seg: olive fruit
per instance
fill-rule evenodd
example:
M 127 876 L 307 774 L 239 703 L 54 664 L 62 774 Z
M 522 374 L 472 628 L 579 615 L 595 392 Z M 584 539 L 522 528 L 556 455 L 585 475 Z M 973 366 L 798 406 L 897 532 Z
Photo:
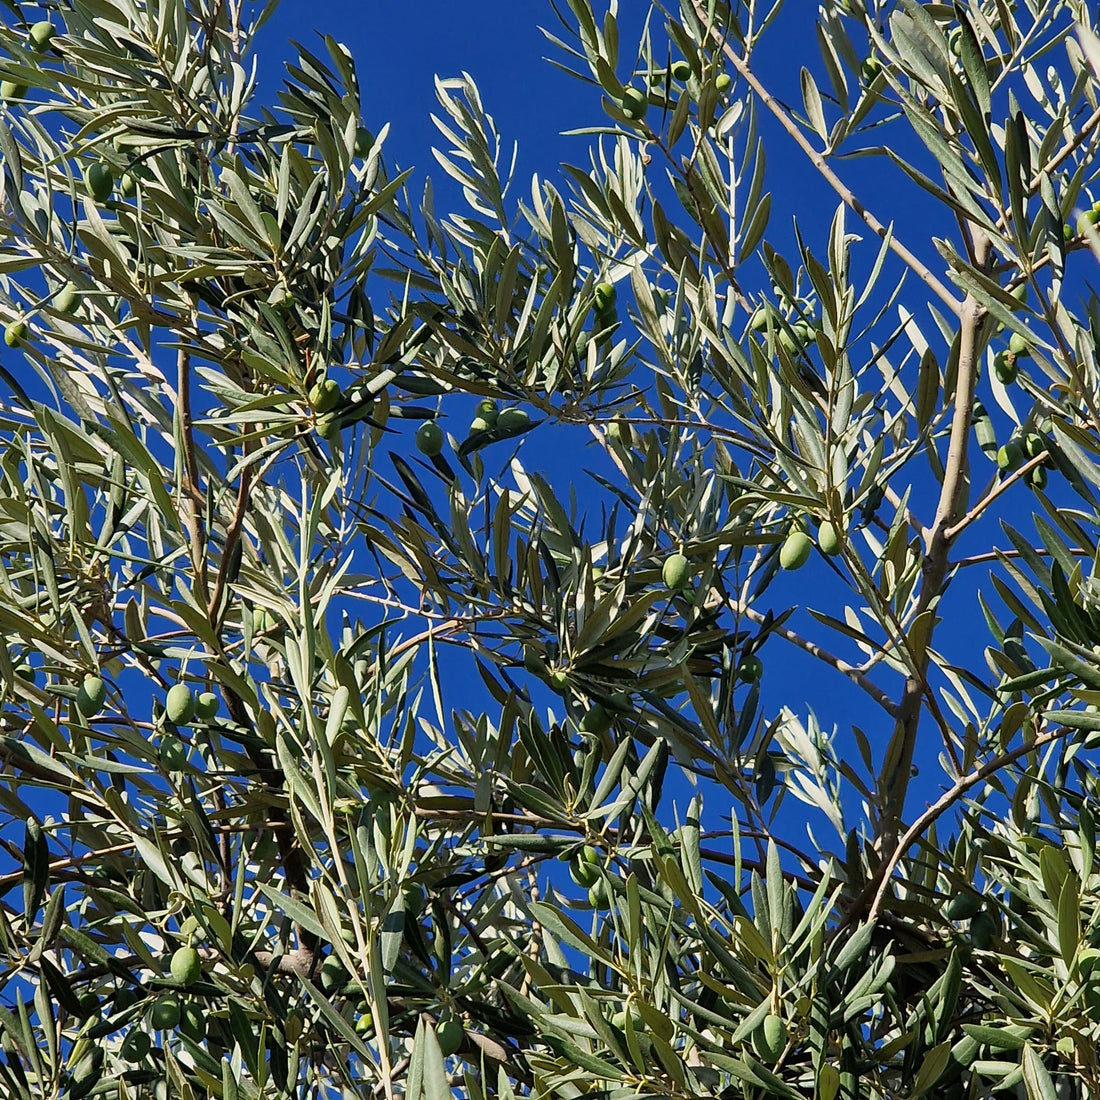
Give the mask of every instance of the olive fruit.
M 818 547 L 824 554 L 832 556 L 838 553 L 841 547 L 840 535 L 831 520 L 824 520 L 820 525 L 817 536 Z
M 966 920 L 976 915 L 983 908 L 983 902 L 981 896 L 971 891 L 961 891 L 953 896 L 947 903 L 944 909 L 945 916 L 951 920 Z
M 603 733 L 610 727 L 612 719 L 607 710 L 599 703 L 594 703 L 584 714 L 579 724 L 581 730 L 588 733 Z
M 189 945 L 178 948 L 173 954 L 170 963 L 170 972 L 172 977 L 179 985 L 187 987 L 197 982 L 201 975 L 201 960 L 197 950 Z
M 308 400 L 311 407 L 315 413 L 321 414 L 331 411 L 339 404 L 341 396 L 340 385 L 333 379 L 326 379 L 315 384 L 309 391 Z
M 715 80 L 715 86 L 719 95 L 724 94 L 732 86 L 732 79 L 728 73 L 720 73 Z
M 753 1032 L 751 1040 L 754 1051 L 762 1061 L 773 1064 L 778 1060 L 786 1044 L 787 1038 L 786 1028 L 782 1019 L 774 1014 L 768 1014 Z
M 511 407 L 500 410 L 495 427 L 505 431 L 518 431 L 530 425 L 530 416 L 524 409 Z
M 629 423 L 628 423 L 620 417 L 614 417 L 608 425 L 607 430 L 608 438 L 616 442 L 627 444 L 631 441 L 632 435 L 632 429 Z
M 568 670 L 559 668 L 551 671 L 549 676 L 549 680 L 552 687 L 559 691 L 563 691 L 568 688 L 570 679 Z
M 800 530 L 794 530 L 786 538 L 780 550 L 779 560 L 782 568 L 786 570 L 796 570 L 802 567 L 809 559 L 813 545 L 808 535 Z
M 608 907 L 608 895 L 606 883 L 601 879 L 592 884 L 588 889 L 588 899 L 591 906 L 598 911 Z
M 138 1062 L 145 1058 L 151 1048 L 151 1038 L 145 1031 L 140 1030 L 135 1027 L 130 1030 L 123 1042 L 120 1051 L 122 1058 L 126 1061 L 132 1063 Z
M 78 304 L 79 298 L 79 290 L 74 283 L 68 281 L 53 298 L 52 307 L 59 312 L 67 314 L 72 313 Z
M 98 202 L 104 202 L 108 200 L 114 187 L 114 177 L 108 164 L 103 161 L 99 161 L 89 166 L 85 173 L 85 183 L 88 193 Z
M 330 412 L 340 404 L 341 398 L 341 389 L 338 382 L 331 378 L 325 378 L 313 384 L 308 394 L 308 403 L 315 414 L 324 414 Z
M 1028 481 L 1030 486 L 1037 489 L 1046 489 L 1048 478 L 1046 467 L 1040 465 L 1029 471 L 1027 475 Z
M 460 1049 L 464 1036 L 464 1029 L 460 1021 L 453 1017 L 447 1017 L 439 1023 L 436 1030 L 436 1034 L 440 1049 L 444 1057 L 452 1056 Z
M 1081 236 L 1086 234 L 1089 227 L 1095 227 L 1100 220 L 1100 212 L 1092 209 L 1081 212 L 1076 221 L 1076 235 Z
M 675 552 L 665 559 L 662 569 L 662 581 L 668 589 L 673 591 L 682 590 L 688 586 L 690 579 L 690 563 L 683 553 Z
M 471 421 L 469 431 L 471 435 L 475 435 L 489 431 L 492 426 L 484 417 L 478 415 Z
M 595 847 L 586 844 L 571 860 L 570 875 L 578 885 L 587 889 L 595 885 L 599 880 L 599 868 L 602 864 L 602 857 L 599 851 Z
M 751 316 L 749 324 L 753 331 L 760 332 L 767 329 L 770 311 L 767 306 L 762 305 L 757 308 Z
M 1019 439 L 1014 437 L 999 448 L 996 459 L 998 468 L 1004 471 L 1013 471 L 1022 464 L 1024 457 L 1023 447 Z
M 356 1019 L 355 1025 L 355 1029 L 358 1034 L 370 1034 L 373 1030 L 374 1024 L 373 1017 L 369 1010 L 363 1010 Z
M 1033 432 L 1027 435 L 1025 441 L 1025 449 L 1028 457 L 1034 458 L 1040 454 L 1047 448 L 1048 444 L 1047 440 L 1041 435 Z
M 884 69 L 880 58 L 872 56 L 867 58 L 861 65 L 860 70 L 860 77 L 865 85 L 872 85 Z
M 690 64 L 685 60 L 676 60 L 671 67 L 671 74 L 676 80 L 685 81 L 690 77 L 692 72 Z
M 199 1041 L 205 1036 L 207 1028 L 207 1017 L 205 1012 L 199 1004 L 189 1003 L 182 1007 L 179 1029 L 182 1035 L 193 1041 Z
M 999 382 L 1005 385 L 1011 384 L 1016 379 L 1018 372 L 1017 355 L 1010 351 L 1001 350 L 994 355 L 993 367 L 994 373 Z
M 20 320 L 12 323 L 5 327 L 4 337 L 4 341 L 7 347 L 13 348 L 20 344 L 28 336 L 28 327 L 25 321 Z
M 346 973 L 340 960 L 334 955 L 328 955 L 321 966 L 319 977 L 322 988 L 325 992 L 330 992 L 342 986 L 345 982 Z
M 485 398 L 480 401 L 476 407 L 475 412 L 475 416 L 482 418 L 489 426 L 495 425 L 498 417 L 498 409 L 497 402 L 490 398 Z
M 648 108 L 648 98 L 644 92 L 636 88 L 629 87 L 625 89 L 621 103 L 621 108 L 624 115 L 635 121 L 639 121 L 643 119 Z
M 354 147 L 353 151 L 356 156 L 363 157 L 367 155 L 374 145 L 374 137 L 370 130 L 365 127 L 358 127 L 354 141 Z
M 25 681 L 34 684 L 37 679 L 37 671 L 35 667 L 25 660 L 15 667 L 14 671 L 16 676 Z
M 165 708 L 167 717 L 175 725 L 186 725 L 193 718 L 195 711 L 195 701 L 193 692 L 187 684 L 177 683 L 167 692 Z
M 999 922 L 994 915 L 984 909 L 973 917 L 970 926 L 970 936 L 973 946 L 981 950 L 989 949 L 999 930 Z
M 50 20 L 41 20 L 32 25 L 29 32 L 29 40 L 35 52 L 44 52 L 57 31 Z
M 3 80 L 0 84 L 0 97 L 6 101 L 19 100 L 23 99 L 27 96 L 28 89 L 27 85 L 20 84 L 11 80 Z
M 433 421 L 425 421 L 417 429 L 415 439 L 417 449 L 423 454 L 429 457 L 433 457 L 439 454 L 442 450 L 444 442 L 444 434 L 441 428 Z
M 207 691 L 199 694 L 196 699 L 195 704 L 195 716 L 204 720 L 209 720 L 216 716 L 219 708 L 219 701 L 217 696 L 212 692 Z
M 331 443 L 339 439 L 341 428 L 340 414 L 330 411 L 319 415 L 315 423 L 315 429 L 320 437 Z
M 606 310 L 615 303 L 616 297 L 616 289 L 614 285 L 608 282 L 604 282 L 597 285 L 594 292 L 594 303 L 597 310 Z
M 1022 333 L 1013 332 L 1010 337 L 1008 351 L 1016 356 L 1026 356 L 1030 355 L 1031 348 L 1027 338 Z
M 106 695 L 106 686 L 102 678 L 94 674 L 88 674 L 84 678 L 77 692 L 76 703 L 78 711 L 85 717 L 91 717 L 99 713 L 104 703 Z
M 162 1030 L 168 1030 L 173 1029 L 179 1024 L 181 1016 L 181 1006 L 178 998 L 169 994 L 159 998 L 151 1010 L 150 1021 L 155 1029 Z
M 171 737 L 162 739 L 159 750 L 159 758 L 164 769 L 169 772 L 180 772 L 186 768 L 189 751 L 188 745 L 178 737 Z
M 761 679 L 763 672 L 762 662 L 758 656 L 752 654 L 742 659 L 737 668 L 737 676 L 743 683 L 756 683 Z

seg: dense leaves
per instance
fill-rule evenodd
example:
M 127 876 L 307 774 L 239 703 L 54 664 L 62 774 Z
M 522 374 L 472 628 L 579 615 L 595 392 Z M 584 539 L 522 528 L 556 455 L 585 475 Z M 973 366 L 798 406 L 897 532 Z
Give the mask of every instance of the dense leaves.
M 1100 872 L 1095 865 L 1100 608 L 1096 577 L 1100 443 L 1095 156 L 1100 45 L 1085 4 L 825 2 L 799 71 L 757 72 L 761 36 L 806 33 L 805 14 L 700 0 L 654 9 L 636 50 L 621 40 L 617 6 L 571 0 L 549 33 L 557 65 L 592 88 L 586 158 L 514 199 L 504 144 L 472 78 L 440 80 L 436 189 L 386 160 L 387 125 L 361 100 L 353 56 L 331 36 L 300 46 L 274 101 L 259 102 L 250 47 L 266 12 L 208 0 L 79 0 L 0 25 L 0 323 L 0 620 L 0 842 L 9 859 L 0 924 L 0 1090 L 13 1097 L 541 1096 L 866 1097 L 1091 1096 L 1100 1090 Z M 831 224 L 773 202 L 769 168 L 783 142 L 810 191 L 837 193 Z M 870 163 L 894 174 L 889 194 L 860 173 Z

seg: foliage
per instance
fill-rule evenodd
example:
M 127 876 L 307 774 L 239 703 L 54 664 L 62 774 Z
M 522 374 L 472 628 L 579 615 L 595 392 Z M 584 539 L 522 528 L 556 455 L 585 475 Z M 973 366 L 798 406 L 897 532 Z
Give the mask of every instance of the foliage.
M 439 164 L 467 207 L 438 212 L 432 188 L 389 166 L 347 50 L 331 37 L 299 53 L 274 104 L 257 103 L 252 41 L 271 8 L 250 14 L 235 0 L 72 0 L 71 6 L 2 25 L 0 316 L 7 346 L 0 368 L 2 843 L 15 862 L 1 915 L 0 1086 L 11 1097 L 516 1096 L 868 1097 L 1089 1096 L 1100 1090 L 1100 893 L 1091 751 L 1100 732 L 1100 583 L 1094 575 L 1100 486 L 1096 179 L 1100 45 L 1084 2 L 972 0 L 954 6 L 826 0 L 796 109 L 764 84 L 756 66 L 760 41 L 789 29 L 789 12 L 706 0 L 654 6 L 635 51 L 620 44 L 618 10 L 573 0 L 551 33 L 560 66 L 592 87 L 590 161 L 514 200 L 501 140 L 471 77 L 439 81 Z M 765 148 L 803 153 L 805 187 L 836 190 L 832 225 L 773 223 Z M 892 172 L 893 193 L 871 185 L 871 169 Z

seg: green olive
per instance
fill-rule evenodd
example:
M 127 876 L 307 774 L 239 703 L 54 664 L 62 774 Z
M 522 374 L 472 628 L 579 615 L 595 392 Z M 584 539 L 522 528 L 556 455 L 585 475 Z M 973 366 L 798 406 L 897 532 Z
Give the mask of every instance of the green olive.
M 687 80 L 692 74 L 692 70 L 688 61 L 680 59 L 674 62 L 671 67 L 671 73 L 674 78 L 682 82 Z
M 824 520 L 819 527 L 817 538 L 817 544 L 822 553 L 832 556 L 838 553 L 841 548 L 841 537 L 831 520 Z
M 24 341 L 28 334 L 28 327 L 25 321 L 20 320 L 11 323 L 5 328 L 4 337 L 4 342 L 7 347 L 12 348 L 16 347 Z
M 636 88 L 628 87 L 624 92 L 621 104 L 621 108 L 624 115 L 631 120 L 638 121 L 643 120 L 648 108 L 648 97 L 644 92 Z
M 105 161 L 99 161 L 89 166 L 85 173 L 85 182 L 88 194 L 98 202 L 105 202 L 109 199 L 114 187 L 114 178 L 110 167 Z
M 196 983 L 201 975 L 201 960 L 197 950 L 189 946 L 179 947 L 173 954 L 170 963 L 170 972 L 173 980 L 182 986 L 190 986 Z
M 662 580 L 668 590 L 677 591 L 686 588 L 690 582 L 691 570 L 689 561 L 684 554 L 677 552 L 668 556 L 665 560 L 662 567 Z
M 781 548 L 779 558 L 780 564 L 783 569 L 792 571 L 801 568 L 809 559 L 812 549 L 812 543 L 808 535 L 800 530 L 794 530 L 788 535 Z
M 50 20 L 43 20 L 36 22 L 29 30 L 29 41 L 35 51 L 40 53 L 45 51 L 56 33 L 56 29 Z
M 185 725 L 191 721 L 195 712 L 195 701 L 193 692 L 189 685 L 181 683 L 177 683 L 167 692 L 165 709 L 168 720 L 177 725 Z
M 417 429 L 415 439 L 417 449 L 426 456 L 433 457 L 441 453 L 444 443 L 444 434 L 441 428 L 433 421 L 425 421 Z

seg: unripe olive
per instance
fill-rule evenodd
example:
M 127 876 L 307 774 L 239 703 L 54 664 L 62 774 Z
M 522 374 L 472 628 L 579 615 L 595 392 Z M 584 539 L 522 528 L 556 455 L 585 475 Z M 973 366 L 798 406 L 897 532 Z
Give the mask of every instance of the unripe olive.
M 498 406 L 496 401 L 490 398 L 485 398 L 478 402 L 475 411 L 475 416 L 482 418 L 490 427 L 496 424 L 498 416 Z
M 88 674 L 84 678 L 77 692 L 76 703 L 78 711 L 85 717 L 91 717 L 99 713 L 104 703 L 106 695 L 106 686 L 102 678 L 94 674 Z
M 36 52 L 44 52 L 56 33 L 56 29 L 50 20 L 43 20 L 36 22 L 29 30 L 29 40 L 32 47 Z
M 1030 355 L 1031 349 L 1030 345 L 1026 337 L 1022 334 L 1017 332 L 1013 332 L 1010 337 L 1008 350 L 1015 356 L 1026 356 Z
M 193 693 L 189 685 L 177 682 L 168 692 L 166 698 L 166 715 L 173 724 L 180 725 L 186 725 L 193 718 L 195 711 L 195 702 Z
M 728 91 L 732 84 L 732 79 L 728 73 L 721 73 L 716 77 L 715 84 L 717 92 L 721 95 Z
M 601 910 L 608 907 L 608 893 L 606 884 L 602 879 L 592 884 L 588 889 L 588 900 L 594 909 Z
M 600 852 L 591 845 L 586 845 L 572 859 L 570 869 L 570 875 L 578 885 L 587 889 L 593 886 L 600 880 L 599 869 L 603 861 Z
M 1023 446 L 1018 438 L 1014 437 L 1000 447 L 997 453 L 997 464 L 1000 470 L 1008 472 L 1016 469 L 1022 464 L 1024 457 Z
M 217 696 L 211 692 L 202 692 L 197 696 L 195 704 L 195 716 L 204 720 L 209 720 L 216 716 L 219 708 L 219 701 Z
M 151 1010 L 150 1021 L 155 1029 L 162 1030 L 174 1029 L 179 1024 L 181 1016 L 181 1006 L 178 998 L 169 994 L 159 998 Z
M 1030 486 L 1037 489 L 1042 489 L 1046 488 L 1048 480 L 1047 469 L 1041 465 L 1031 469 L 1027 475 L 1028 481 Z
M 320 437 L 331 443 L 339 439 L 341 430 L 340 415 L 333 411 L 329 411 L 318 416 L 315 423 L 315 429 Z
M 469 431 L 470 435 L 474 435 L 489 431 L 492 426 L 486 419 L 480 416 L 475 416 L 470 425 Z
M 189 1003 L 183 1006 L 179 1026 L 180 1033 L 192 1041 L 198 1042 L 206 1035 L 207 1027 L 207 1014 L 199 1004 Z
M 436 1034 L 440 1049 L 444 1057 L 449 1057 L 457 1053 L 464 1039 L 464 1029 L 460 1021 L 453 1017 L 447 1017 L 439 1023 L 436 1030 Z
M 788 535 L 781 548 L 779 559 L 781 567 L 786 570 L 796 570 L 802 567 L 809 559 L 812 549 L 812 543 L 808 535 L 803 531 L 795 530 Z
M 167 737 L 162 739 L 159 749 L 159 759 L 165 770 L 169 772 L 180 772 L 186 768 L 189 751 L 188 745 L 181 739 L 177 737 Z
M 639 121 L 643 119 L 648 109 L 648 98 L 644 92 L 636 88 L 628 87 L 624 92 L 621 104 L 622 113 L 634 121 Z
M 840 535 L 831 520 L 824 520 L 819 527 L 817 538 L 818 547 L 823 553 L 831 556 L 838 553 L 841 548 Z
M 79 290 L 73 282 L 67 282 L 52 300 L 52 307 L 59 312 L 67 314 L 73 312 L 79 301 Z
M 769 1013 L 752 1034 L 752 1044 L 754 1050 L 763 1062 L 773 1064 L 778 1060 L 786 1045 L 787 1039 L 786 1027 L 782 1019 L 776 1015 Z
M 612 717 L 600 703 L 594 703 L 585 713 L 580 722 L 580 729 L 585 732 L 592 733 L 603 733 L 611 726 Z
M 25 321 L 20 320 L 11 323 L 5 328 L 4 337 L 5 344 L 10 348 L 14 348 L 26 339 L 28 332 L 28 327 Z
M 961 891 L 953 896 L 946 905 L 944 909 L 945 916 L 952 920 L 962 920 L 969 919 L 977 914 L 983 908 L 983 902 L 981 896 L 971 891 Z
M 309 404 L 315 413 L 321 414 L 331 411 L 340 403 L 341 393 L 339 384 L 333 379 L 326 379 L 315 384 L 311 389 L 308 395 Z
M 993 364 L 994 374 L 1003 385 L 1008 385 L 1015 381 L 1018 373 L 1017 355 L 1010 351 L 1001 350 L 996 353 Z
M 530 425 L 530 417 L 525 409 L 510 407 L 500 411 L 495 426 L 504 431 L 518 431 Z
M 689 585 L 691 572 L 690 564 L 686 556 L 677 551 L 666 558 L 662 568 L 662 579 L 666 587 L 670 590 L 675 591 L 684 589 Z
M 105 202 L 110 198 L 114 185 L 114 178 L 109 165 L 103 161 L 99 161 L 89 166 L 85 172 L 85 180 L 86 188 L 90 196 L 98 202 Z
M 1100 220 L 1100 212 L 1092 209 L 1081 212 L 1076 221 L 1076 235 L 1080 236 L 1086 235 L 1089 227 L 1095 227 Z
M 676 80 L 685 81 L 693 74 L 689 62 L 681 59 L 674 62 L 671 67 L 671 74 Z
M 197 950 L 189 946 L 179 947 L 173 954 L 170 963 L 170 972 L 172 977 L 179 985 L 187 987 L 197 982 L 201 975 L 201 960 Z
M 438 455 L 442 451 L 444 442 L 444 434 L 441 428 L 433 421 L 425 421 L 418 427 L 415 438 L 417 449 L 426 456 L 431 457 Z
M 374 137 L 370 130 L 365 127 L 358 127 L 354 142 L 354 155 L 361 157 L 365 157 L 370 151 L 374 144 Z
M 122 1058 L 126 1061 L 132 1063 L 140 1062 L 148 1054 L 151 1047 L 151 1039 L 147 1033 L 134 1027 L 129 1032 L 123 1042 L 120 1051 Z
M 762 662 L 758 656 L 752 654 L 742 659 L 737 668 L 737 676 L 743 683 L 758 683 L 762 676 L 763 668 Z
M 0 98 L 6 101 L 22 100 L 26 97 L 28 90 L 28 86 L 11 80 L 3 80 L 0 84 Z
M 604 282 L 597 285 L 594 292 L 594 303 L 597 309 L 602 311 L 607 309 L 615 303 L 616 297 L 616 289 L 614 285 L 608 282 Z

